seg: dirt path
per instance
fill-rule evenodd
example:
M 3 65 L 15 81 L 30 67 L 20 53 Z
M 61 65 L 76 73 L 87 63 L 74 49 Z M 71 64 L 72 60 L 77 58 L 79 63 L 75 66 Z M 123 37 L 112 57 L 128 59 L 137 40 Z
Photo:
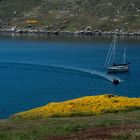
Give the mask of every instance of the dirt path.
M 65 136 L 58 136 L 58 137 L 56 136 L 47 138 L 50 140 L 109 140 L 118 135 L 125 134 L 125 133 L 130 135 L 132 138 L 133 139 L 135 140 L 136 138 L 134 134 L 134 131 L 140 130 L 140 125 L 127 125 L 123 126 L 124 125 L 120 126 L 113 127 L 101 128 L 93 128 L 80 132 Z M 45 140 L 44 138 L 43 140 Z

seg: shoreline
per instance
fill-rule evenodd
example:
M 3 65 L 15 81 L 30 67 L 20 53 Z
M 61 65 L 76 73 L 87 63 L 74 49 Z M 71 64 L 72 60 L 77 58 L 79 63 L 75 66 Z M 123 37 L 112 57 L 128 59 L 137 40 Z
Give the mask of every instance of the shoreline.
M 47 110 L 47 107 L 52 106 L 54 107 L 54 112 L 51 113 L 55 115 L 54 116 L 49 115 L 46 117 L 41 118 L 41 117 L 43 114 L 40 116 L 40 112 L 38 112 L 39 118 L 41 119 L 61 118 L 69 118 L 86 117 L 90 117 L 103 115 L 107 115 L 111 113 L 122 113 L 127 112 L 138 111 L 140 110 L 140 106 L 139 105 L 134 105 L 130 104 L 132 102 L 135 104 L 136 99 L 137 100 L 140 100 L 140 97 L 130 97 L 117 95 L 111 94 L 98 94 L 100 95 L 89 96 L 85 96 L 68 100 L 65 100 L 61 102 L 51 102 L 45 105 L 40 106 L 26 110 L 15 113 L 12 114 L 6 117 L 2 118 L 0 118 L 0 123 L 4 122 L 5 121 L 10 119 L 15 120 L 16 120 L 16 116 L 19 119 L 23 117 L 25 115 L 23 114 L 28 114 L 27 120 L 33 120 L 36 118 L 30 119 L 29 119 L 31 116 L 32 118 L 35 112 L 40 110 L 40 109 L 46 110 Z M 114 111 L 109 111 L 110 107 L 108 108 L 107 106 L 110 104 L 106 104 L 107 110 L 105 109 L 107 112 L 101 113 L 102 114 L 98 113 L 96 115 L 95 111 L 93 115 L 90 110 L 89 115 L 88 115 L 87 111 L 86 114 L 79 112 L 79 113 L 77 116 L 76 113 L 71 116 L 69 113 L 68 115 L 60 111 L 60 115 L 57 113 L 55 113 L 56 109 L 55 111 L 55 106 L 57 106 L 57 109 L 60 104 L 65 107 L 61 108 L 59 108 L 60 110 L 62 109 L 68 108 L 66 109 L 68 112 L 70 108 L 69 107 L 67 108 L 67 106 L 75 104 L 75 101 L 78 101 L 80 107 L 82 102 L 82 104 L 84 103 L 84 106 L 81 107 L 83 107 L 87 105 L 83 102 L 87 102 L 86 101 L 85 99 L 89 99 L 87 100 L 94 102 L 94 100 L 96 100 L 95 105 L 96 106 L 96 104 L 103 104 L 104 102 L 103 98 L 112 104 L 109 105 L 116 107 L 117 103 L 119 102 L 123 104 L 123 102 L 121 101 L 126 101 L 124 104 L 123 106 L 125 106 L 127 107 L 125 111 L 125 107 L 124 110 L 120 108 L 121 109 L 117 111 L 117 107 L 115 112 L 115 107 L 114 109 L 113 107 Z M 128 104 L 129 101 L 129 104 L 128 107 L 125 104 Z M 98 109 L 96 107 L 94 108 Z M 24 119 L 26 120 L 25 117 Z M 114 101 L 115 99 L 115 103 Z M 46 108 L 44 109 L 42 108 Z M 76 106 L 75 107 L 76 109 Z
M 22 34 L 37 35 L 45 35 L 52 36 L 50 35 L 63 36 L 92 36 L 90 37 L 95 36 L 112 36 L 116 34 L 118 36 L 128 37 L 130 36 L 134 37 L 138 37 L 140 36 L 140 32 L 119 32 L 118 30 L 116 31 L 104 31 L 98 30 L 92 31 L 88 30 L 74 31 L 73 32 L 69 31 L 61 31 L 51 30 L 31 29 L 19 29 L 8 28 L 4 29 L 0 29 L 0 33 L 9 34 L 20 34 L 18 35 Z

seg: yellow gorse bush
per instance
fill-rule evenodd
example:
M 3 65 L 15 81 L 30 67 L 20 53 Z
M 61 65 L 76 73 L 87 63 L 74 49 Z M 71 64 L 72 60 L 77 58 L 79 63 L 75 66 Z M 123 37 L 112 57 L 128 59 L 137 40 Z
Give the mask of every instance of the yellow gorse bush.
M 38 20 L 34 19 L 29 19 L 25 21 L 27 24 L 34 24 L 38 23 Z
M 11 119 L 20 119 L 24 120 L 35 119 L 42 119 L 50 117 L 66 117 L 81 116 L 100 115 L 98 114 L 113 113 L 123 111 L 127 111 L 136 110 L 140 109 L 140 98 L 131 98 L 119 96 L 112 95 L 110 94 L 105 94 L 107 95 L 89 96 L 80 98 L 63 102 L 57 103 L 49 103 L 48 105 L 30 110 L 25 112 L 18 113 L 12 116 Z

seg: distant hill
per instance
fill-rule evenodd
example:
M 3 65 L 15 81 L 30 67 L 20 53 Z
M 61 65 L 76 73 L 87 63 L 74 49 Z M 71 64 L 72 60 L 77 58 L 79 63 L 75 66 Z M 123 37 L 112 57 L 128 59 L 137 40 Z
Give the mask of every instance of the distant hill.
M 140 0 L 0 0 L 0 27 L 7 27 L 16 26 L 21 28 L 30 27 L 42 27 L 47 29 L 60 30 L 70 30 L 70 31 L 90 29 L 91 30 L 109 30 L 120 29 L 127 30 L 136 31 L 140 30 Z

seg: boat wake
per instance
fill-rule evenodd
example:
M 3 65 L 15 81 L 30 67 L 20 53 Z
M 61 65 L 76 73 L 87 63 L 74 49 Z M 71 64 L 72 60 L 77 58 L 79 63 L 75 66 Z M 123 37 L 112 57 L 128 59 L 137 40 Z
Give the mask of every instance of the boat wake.
M 105 72 L 101 72 L 93 69 L 85 68 L 81 68 L 69 66 L 54 65 L 50 65 L 53 67 L 57 68 L 61 68 L 62 70 L 62 68 L 68 70 L 76 71 L 88 74 L 98 76 L 102 78 L 111 82 L 113 82 L 114 79 L 119 80 L 119 82 L 123 81 L 119 78 L 113 75 L 107 74 Z
M 85 68 L 70 66 L 55 65 L 51 65 L 35 64 L 22 63 L 8 62 L 0 62 L 0 69 L 5 68 L 10 68 L 8 69 L 12 68 L 21 69 L 32 70 L 36 70 L 45 71 L 49 68 L 53 70 L 63 70 L 61 69 L 65 70 L 78 72 L 87 74 L 93 76 L 91 75 L 97 76 L 104 79 L 109 81 L 112 82 L 113 82 L 114 79 L 119 80 L 120 83 L 122 81 L 117 77 L 113 75 L 107 74 L 108 73 L 98 71 L 93 69 Z

